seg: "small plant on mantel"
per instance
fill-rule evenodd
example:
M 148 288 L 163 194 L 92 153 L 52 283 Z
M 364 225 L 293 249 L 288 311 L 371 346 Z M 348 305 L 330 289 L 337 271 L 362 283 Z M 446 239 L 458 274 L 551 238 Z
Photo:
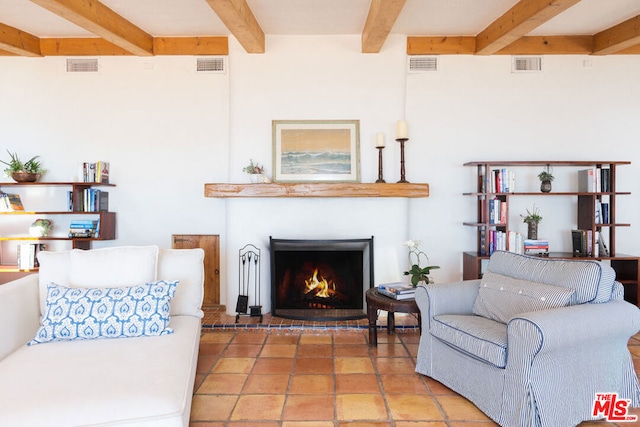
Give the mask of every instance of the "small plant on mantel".
M 260 174 L 264 173 L 264 167 L 258 163 L 254 163 L 254 162 L 251 158 L 250 161 L 249 165 L 245 166 L 243 169 L 243 171 L 251 175 L 256 174 Z
M 250 159 L 250 163 L 242 169 L 249 175 L 252 183 L 267 183 L 271 182 L 270 178 L 269 178 L 264 174 L 265 170 L 263 166 L 256 162 L 254 163 L 253 159 Z

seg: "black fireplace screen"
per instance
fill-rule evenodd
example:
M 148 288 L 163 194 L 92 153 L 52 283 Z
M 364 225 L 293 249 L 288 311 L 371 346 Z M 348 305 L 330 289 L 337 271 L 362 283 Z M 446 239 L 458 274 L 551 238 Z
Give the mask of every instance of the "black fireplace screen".
M 373 239 L 325 240 L 287 240 L 270 238 L 271 258 L 272 315 L 286 318 L 328 320 L 345 320 L 365 317 L 364 291 L 373 286 Z

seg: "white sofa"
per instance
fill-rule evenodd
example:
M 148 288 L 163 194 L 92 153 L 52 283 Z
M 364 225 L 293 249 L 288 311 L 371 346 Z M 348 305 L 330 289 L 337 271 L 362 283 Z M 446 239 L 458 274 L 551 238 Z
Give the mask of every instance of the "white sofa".
M 43 252 L 39 255 L 40 272 L 0 286 L 0 426 L 99 426 L 108 425 L 131 426 L 188 426 L 198 353 L 201 328 L 204 268 L 203 264 L 204 252 L 200 249 L 160 250 L 154 246 L 128 246 L 85 251 Z M 47 313 L 47 286 L 52 282 L 58 285 L 77 288 L 117 288 L 154 282 L 160 280 L 178 281 L 170 307 L 169 327 L 174 333 L 156 336 L 63 340 L 27 345 L 41 329 L 42 315 Z

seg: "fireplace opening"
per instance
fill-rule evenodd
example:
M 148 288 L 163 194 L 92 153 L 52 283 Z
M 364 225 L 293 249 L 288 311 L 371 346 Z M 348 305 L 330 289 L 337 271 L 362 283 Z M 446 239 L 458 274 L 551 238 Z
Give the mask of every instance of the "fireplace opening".
M 272 315 L 286 318 L 310 320 L 352 320 L 366 317 L 365 291 L 373 286 L 373 237 L 365 239 L 330 240 L 290 240 L 270 238 L 271 266 Z

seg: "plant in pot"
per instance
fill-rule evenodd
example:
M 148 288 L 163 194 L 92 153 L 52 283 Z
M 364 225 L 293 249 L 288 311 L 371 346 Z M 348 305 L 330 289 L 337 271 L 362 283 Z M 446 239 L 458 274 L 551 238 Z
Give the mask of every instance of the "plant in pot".
M 403 275 L 411 275 L 410 281 L 413 287 L 416 287 L 420 282 L 424 282 L 424 284 L 428 284 L 433 283 L 433 279 L 429 275 L 431 270 L 441 268 L 438 266 L 431 266 L 421 267 L 421 259 L 428 263 L 429 259 L 423 251 L 419 249 L 420 241 L 409 240 L 404 243 L 409 249 L 409 255 L 408 253 L 410 267 L 409 271 L 405 271 Z
M 527 208 L 527 215 L 521 215 L 523 222 L 527 224 L 528 228 L 528 239 L 537 240 L 538 224 L 542 221 L 542 217 L 540 214 L 538 209 L 534 205 L 531 211 Z
M 551 172 L 549 168 L 549 166 L 547 166 L 546 170 L 542 171 L 538 176 L 538 177 L 541 182 L 541 191 L 544 192 L 550 192 L 552 187 L 551 183 L 554 179 L 554 177 Z
M 36 219 L 31 225 L 29 229 L 30 235 L 34 237 L 46 237 L 51 230 L 53 225 L 51 220 L 47 219 Z
M 258 163 L 254 163 L 254 162 L 251 158 L 250 163 L 242 169 L 249 175 L 252 183 L 266 183 L 270 182 L 269 178 L 264 175 L 264 167 Z
M 38 160 L 39 156 L 35 156 L 25 162 L 21 161 L 18 155 L 7 150 L 10 157 L 9 161 L 0 160 L 3 163 L 8 166 L 4 169 L 6 176 L 9 176 L 17 182 L 36 182 L 45 171 L 45 170 L 42 166 L 40 161 Z

